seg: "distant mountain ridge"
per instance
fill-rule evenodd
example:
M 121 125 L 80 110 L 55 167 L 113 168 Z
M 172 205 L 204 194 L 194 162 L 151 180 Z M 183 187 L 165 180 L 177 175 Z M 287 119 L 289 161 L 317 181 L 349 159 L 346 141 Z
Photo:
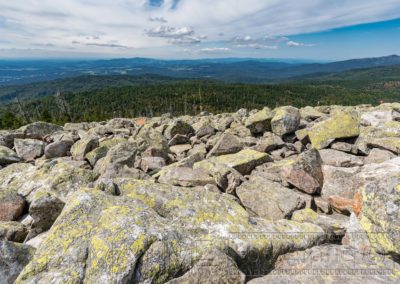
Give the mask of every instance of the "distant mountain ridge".
M 232 58 L 191 60 L 165 60 L 141 58 L 135 58 L 87 61 L 60 60 L 24 61 L 12 61 L 6 60 L 0 61 L 0 86 L 22 84 L 74 77 L 85 75 L 98 75 L 102 76 L 119 75 L 140 76 L 146 74 L 152 74 L 177 78 L 211 79 L 229 82 L 254 83 L 269 83 L 305 75 L 317 73 L 336 73 L 356 69 L 396 65 L 400 65 L 400 56 L 390 54 L 390 56 L 371 58 L 356 59 L 325 63 L 306 62 L 287 59 L 278 60 L 268 59 Z

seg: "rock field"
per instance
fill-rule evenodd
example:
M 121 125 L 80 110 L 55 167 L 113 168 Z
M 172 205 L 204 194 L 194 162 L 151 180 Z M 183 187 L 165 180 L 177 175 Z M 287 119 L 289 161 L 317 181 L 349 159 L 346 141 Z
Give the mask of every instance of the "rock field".
M 400 103 L 375 106 L 325 106 L 298 108 L 289 106 L 251 111 L 242 109 L 234 113 L 212 114 L 204 112 L 197 116 L 173 117 L 167 113 L 161 117 L 128 119 L 118 118 L 103 122 L 83 123 L 67 123 L 64 127 L 38 121 L 16 130 L 0 130 L 0 283 L 245 283 L 400 283 L 400 113 Z

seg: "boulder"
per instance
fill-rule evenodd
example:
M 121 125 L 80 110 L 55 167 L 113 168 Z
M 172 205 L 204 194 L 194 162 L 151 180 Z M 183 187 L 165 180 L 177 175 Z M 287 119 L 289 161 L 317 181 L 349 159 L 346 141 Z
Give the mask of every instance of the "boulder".
M 271 124 L 272 132 L 279 136 L 283 136 L 283 135 L 292 133 L 297 130 L 298 127 L 300 123 L 300 113 L 298 109 L 290 106 L 285 106 L 274 110 L 275 115 L 273 117 L 271 121 Z
M 218 141 L 210 151 L 207 156 L 208 157 L 214 156 L 218 156 L 237 153 L 243 149 L 243 145 L 238 137 L 230 134 L 224 134 Z
M 0 241 L 0 282 L 5 284 L 14 283 L 23 268 L 27 265 L 34 255 L 35 249 L 29 245 L 16 243 L 7 241 Z
M 302 108 L 299 110 L 301 119 L 303 119 L 309 122 L 317 119 L 324 116 L 325 114 L 314 108 L 309 106 Z
M 193 169 L 185 167 L 178 167 L 176 168 L 172 168 L 163 172 L 160 176 L 158 180 L 161 183 L 169 184 L 179 186 L 191 187 L 200 186 L 204 186 L 208 184 L 215 184 L 214 178 L 206 171 L 200 168 L 198 169 Z
M 89 123 L 85 122 L 80 122 L 82 123 L 66 123 L 63 128 L 66 131 L 75 131 L 82 130 L 86 131 L 90 129 Z
M 309 194 L 318 193 L 321 189 L 324 182 L 324 178 L 322 170 L 322 160 L 319 153 L 316 149 L 312 149 L 302 153 L 298 158 L 285 169 L 283 174 L 286 181 L 294 186 L 299 189 Z
M 334 142 L 331 144 L 331 148 L 335 150 L 340 151 L 347 153 L 350 153 L 355 155 L 358 153 L 358 149 L 357 146 L 349 143 L 337 141 L 338 142 Z
M 37 190 L 31 197 L 32 201 L 29 207 L 29 214 L 33 220 L 29 234 L 28 239 L 32 238 L 43 232 L 47 231 L 49 229 L 60 214 L 64 206 L 64 202 L 51 193 L 45 191 Z
M 349 283 L 362 284 L 385 283 L 398 283 L 400 279 L 400 265 L 388 258 L 373 254 L 361 252 L 354 248 L 349 246 L 330 245 L 318 246 L 302 251 L 287 254 L 279 257 L 272 272 L 266 276 L 249 281 L 250 284 L 279 283 L 279 284 L 290 283 L 300 284 L 305 283 Z
M 96 164 L 94 168 L 94 172 L 100 175 L 106 175 L 112 177 L 118 175 L 118 171 L 122 169 L 125 165 L 129 168 L 134 168 L 135 164 L 136 158 L 139 152 L 138 144 L 131 142 L 126 142 L 118 144 L 110 149 L 105 157 L 99 160 Z
M 254 176 L 249 181 L 245 182 L 236 189 L 236 193 L 240 200 L 247 210 L 252 214 L 268 220 L 278 220 L 286 218 L 290 218 L 293 212 L 306 207 L 307 201 L 303 194 L 299 193 L 294 190 L 286 188 L 278 183 L 267 180 L 259 176 Z
M 250 222 L 248 213 L 229 195 L 204 191 L 195 191 L 191 189 L 128 179 L 114 180 L 121 192 L 121 196 L 113 196 L 97 190 L 82 190 L 72 195 L 51 229 L 48 236 L 37 250 L 33 259 L 18 276 L 17 283 L 34 283 L 39 281 L 47 283 L 83 282 L 122 283 L 143 283 L 148 282 L 163 283 L 183 275 L 196 263 L 211 250 L 218 249 L 224 251 L 228 248 L 241 259 L 238 268 L 246 274 L 255 273 L 264 273 L 272 267 L 273 260 L 279 256 L 290 251 L 303 250 L 324 241 L 324 232 L 317 226 L 284 220 L 276 224 L 261 219 Z M 250 232 L 266 232 L 262 238 L 253 238 L 246 236 Z M 276 234 L 285 235 L 290 234 L 290 238 L 274 238 Z M 226 238 L 230 231 L 229 245 Z M 301 232 L 313 232 L 306 235 Z M 253 263 L 255 256 L 258 263 Z
M 21 160 L 19 156 L 12 150 L 4 146 L 0 146 L 0 166 L 5 166 L 10 164 L 19 162 Z
M 42 139 L 51 134 L 57 131 L 62 131 L 63 127 L 54 124 L 43 122 L 35 122 L 24 126 L 17 130 L 20 132 L 24 134 L 24 138 L 38 139 Z
M 323 169 L 324 183 L 321 192 L 321 196 L 326 198 L 326 199 L 333 195 L 340 196 L 344 198 L 352 199 L 359 185 L 359 180 L 356 175 L 361 171 L 361 167 L 345 168 L 324 165 L 322 168 Z
M 266 132 L 271 130 L 271 121 L 273 117 L 273 113 L 269 108 L 265 107 L 264 109 L 254 114 L 247 118 L 245 122 L 245 126 L 250 130 L 252 134 L 258 134 Z
M 272 133 L 268 132 L 264 133 L 264 137 L 260 139 L 260 140 L 255 147 L 254 145 L 254 150 L 261 152 L 269 153 L 276 149 L 281 148 L 285 145 L 285 142 L 278 136 Z
M 331 149 L 323 149 L 319 151 L 319 152 L 324 165 L 334 166 L 339 167 L 355 167 L 364 165 L 364 159 L 363 157 L 357 156 L 340 151 L 335 150 Z
M 16 152 L 19 157 L 26 161 L 32 161 L 44 155 L 45 143 L 39 140 L 33 139 L 16 139 L 14 140 L 15 148 Z
M 178 134 L 188 136 L 194 135 L 195 131 L 192 126 L 185 122 L 181 120 L 177 120 L 172 123 L 166 128 L 164 132 L 164 136 L 169 140 L 173 138 L 174 136 Z
M 24 134 L 22 132 L 5 130 L 0 130 L 0 146 L 4 146 L 11 149 L 14 147 L 14 139 L 19 138 L 24 138 Z
M 360 120 L 357 112 L 339 112 L 331 117 L 315 124 L 308 130 L 308 135 L 310 139 L 312 144 L 316 149 L 320 149 L 325 148 L 336 139 L 341 138 L 345 138 L 356 137 L 360 134 L 359 125 Z
M 361 203 L 361 211 L 359 217 L 361 226 L 366 231 L 374 249 L 379 253 L 392 256 L 396 258 L 400 258 L 400 222 L 399 213 L 400 191 L 400 158 L 396 158 L 389 161 L 378 164 L 374 164 L 366 165 L 361 173 L 358 175 L 362 183 L 357 192 L 360 197 L 358 201 Z
M 147 172 L 155 170 L 159 170 L 166 166 L 166 162 L 164 158 L 158 157 L 145 157 L 141 159 L 140 164 L 140 168 L 145 172 Z
M 84 160 L 87 153 L 88 153 L 98 147 L 99 147 L 99 142 L 97 138 L 85 138 L 87 139 L 82 139 L 76 142 L 71 148 L 71 154 L 74 159 L 79 160 Z
M 381 163 L 397 157 L 396 155 L 389 151 L 376 148 L 373 148 L 369 153 L 367 157 L 365 157 L 364 162 L 366 164 Z
M 24 198 L 18 195 L 17 189 L 10 188 L 3 185 L 0 191 L 0 221 L 13 221 L 18 219 L 22 215 L 25 206 L 25 202 Z M 2 170 L 0 173 L 0 178 L 2 174 L 6 170 Z M 0 179 L 5 183 L 5 180 Z M 17 173 L 20 174 L 22 173 Z
M 347 227 L 346 233 L 343 239 L 342 238 L 342 243 L 343 245 L 347 245 L 355 248 L 359 250 L 360 252 L 371 251 L 371 245 L 367 234 L 360 224 L 358 219 L 355 213 L 351 213 Z
M 330 215 L 320 214 L 316 212 L 309 208 L 293 212 L 291 220 L 302 223 L 305 222 L 311 223 L 320 226 L 325 232 L 328 236 L 328 239 L 332 241 L 337 241 L 341 239 L 345 234 L 348 226 L 349 218 L 343 215 L 337 214 Z
M 184 135 L 178 134 L 177 134 L 168 142 L 168 146 L 172 146 L 182 144 L 188 144 L 190 141 L 188 137 Z
M 271 159 L 267 154 L 263 153 L 250 149 L 246 149 L 234 154 L 224 155 L 216 157 L 212 157 L 206 160 L 195 163 L 194 168 L 201 168 L 209 170 L 215 166 L 222 165 L 232 168 L 236 170 L 242 174 L 248 174 L 256 167 L 267 162 L 271 161 Z
M 216 283 L 244 284 L 246 277 L 244 273 L 239 270 L 235 261 L 230 257 L 216 248 L 207 253 L 196 263 L 192 269 L 182 276 L 167 282 L 167 284 L 188 284 L 195 283 L 199 284 Z
M 50 160 L 37 167 L 27 164 L 13 164 L 0 171 L 0 179 L 3 183 L 0 183 L 0 195 L 7 191 L 13 192 L 12 200 L 19 200 L 16 196 L 17 194 L 25 198 L 30 204 L 34 199 L 34 193 L 39 190 L 47 191 L 53 194 L 64 202 L 71 193 L 79 189 L 79 188 L 87 186 L 95 180 L 97 176 L 92 171 L 80 168 L 74 166 L 55 159 L 56 160 Z M 23 208 L 21 200 L 16 208 Z
M 74 143 L 74 141 L 70 140 L 60 140 L 62 141 L 57 141 L 50 144 L 45 147 L 45 155 L 46 159 L 58 158 L 61 157 L 70 156 L 70 152 L 71 148 Z

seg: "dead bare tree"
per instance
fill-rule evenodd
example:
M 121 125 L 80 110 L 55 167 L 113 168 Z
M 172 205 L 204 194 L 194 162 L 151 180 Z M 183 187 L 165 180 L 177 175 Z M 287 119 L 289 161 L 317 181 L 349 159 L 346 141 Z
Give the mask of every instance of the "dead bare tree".
M 17 103 L 20 114 L 24 119 L 26 123 L 31 123 L 31 120 L 23 104 L 17 95 L 16 99 L 16 103 Z
M 70 107 L 63 94 L 58 90 L 55 96 L 56 102 L 62 113 L 67 116 L 68 120 L 71 122 L 73 121 L 70 109 Z

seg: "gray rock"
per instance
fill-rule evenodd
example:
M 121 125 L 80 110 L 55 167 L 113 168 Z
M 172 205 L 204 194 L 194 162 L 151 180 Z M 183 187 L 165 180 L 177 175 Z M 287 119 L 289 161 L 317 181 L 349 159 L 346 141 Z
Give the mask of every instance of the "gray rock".
M 273 117 L 273 113 L 269 108 L 265 107 L 264 109 L 252 115 L 246 120 L 245 125 L 251 132 L 251 133 L 256 134 L 263 133 L 266 131 L 270 131 L 271 129 L 271 121 Z
M 188 144 L 190 141 L 188 137 L 184 135 L 178 134 L 177 134 L 168 142 L 168 146 L 172 146 L 182 144 Z
M 358 149 L 357 146 L 349 143 L 343 142 L 333 142 L 330 147 L 335 150 L 344 152 L 349 153 L 356 155 L 358 153 Z
M 26 161 L 32 161 L 44 155 L 45 143 L 39 140 L 33 139 L 16 139 L 14 140 L 15 148 L 16 152 L 19 157 Z
M 48 159 L 56 158 L 61 157 L 70 156 L 70 152 L 71 148 L 74 143 L 73 141 L 69 140 L 63 140 L 55 142 L 54 142 L 50 144 L 45 147 L 45 157 Z
M 243 146 L 239 138 L 233 135 L 229 134 L 224 134 L 210 151 L 207 156 L 207 157 L 224 155 L 229 154 L 237 153 L 243 149 Z
M 178 121 L 175 121 L 165 129 L 164 134 L 164 135 L 168 140 L 172 139 L 175 135 L 179 134 L 181 135 L 190 136 L 194 134 L 196 132 L 195 131 L 192 126 L 187 123 L 180 120 L 176 120 Z
M 357 167 L 351 168 L 344 168 L 329 166 L 323 166 L 322 169 L 323 169 L 324 183 L 321 192 L 321 196 L 327 199 L 331 196 L 339 196 L 345 198 L 352 199 L 360 183 L 356 175 L 360 172 L 361 168 Z
M 359 156 L 357 156 L 340 151 L 335 150 L 331 149 L 323 149 L 319 151 L 319 152 L 324 165 L 327 165 L 339 167 L 355 167 L 364 165 L 364 158 Z
M 204 186 L 208 184 L 215 184 L 214 178 L 206 171 L 202 169 L 193 169 L 185 167 L 176 167 L 178 168 L 173 168 L 165 171 L 161 174 L 158 180 L 161 184 L 162 183 L 179 186 L 191 187 L 200 186 Z
M 287 107 L 281 107 L 277 109 L 273 110 L 275 114 L 271 121 L 271 124 L 272 132 L 279 136 L 282 136 L 286 134 L 292 133 L 296 131 L 299 125 L 300 121 L 300 113 L 298 109 L 290 106 L 285 106 Z
M 43 191 L 36 191 L 33 196 L 31 196 L 32 201 L 29 207 L 29 214 L 33 220 L 30 231 L 27 238 L 28 240 L 49 229 L 60 214 L 64 206 L 64 202 L 54 195 L 50 193 Z
M 321 189 L 324 182 L 324 178 L 322 170 L 322 160 L 318 151 L 314 149 L 312 149 L 302 153 L 294 162 L 284 169 L 284 177 L 286 181 L 294 186 L 299 189 L 307 193 L 311 194 L 318 193 Z
M 9 284 L 14 283 L 18 276 L 22 270 L 29 262 L 32 258 L 36 249 L 30 246 L 25 244 L 21 244 L 5 241 L 0 241 L 0 282 L 5 284 Z
M 278 220 L 290 217 L 294 211 L 301 209 L 306 207 L 306 199 L 302 194 L 290 189 L 284 187 L 278 183 L 272 182 L 259 176 L 254 176 L 249 181 L 245 182 L 235 190 L 241 202 L 250 213 L 268 220 Z
M 260 140 L 254 148 L 256 150 L 260 152 L 270 153 L 271 152 L 279 148 L 282 148 L 285 144 L 285 142 L 278 136 L 272 133 L 268 132 L 264 133 L 264 137 L 260 139 Z
M 371 245 L 367 234 L 360 224 L 358 219 L 355 213 L 352 213 L 350 216 L 348 225 L 347 226 L 347 230 L 345 235 L 343 239 L 342 240 L 342 244 L 345 245 L 351 246 L 359 250 L 360 252 L 371 251 Z
M 328 239 L 332 241 L 337 241 L 341 239 L 345 234 L 348 226 L 349 218 L 346 216 L 338 214 L 329 215 L 319 214 L 311 209 L 307 208 L 302 210 L 296 211 L 292 214 L 291 220 L 303 223 L 304 222 L 312 223 L 321 227 L 325 232 L 328 236 Z
M 166 162 L 164 158 L 160 157 L 144 157 L 143 159 L 142 157 L 140 164 L 140 168 L 145 172 L 147 172 L 155 170 L 159 170 L 166 166 Z
M 365 157 L 364 162 L 366 164 L 381 163 L 397 157 L 396 155 L 389 151 L 376 148 L 373 148 L 369 153 L 367 157 Z
M 19 162 L 21 160 L 19 156 L 12 150 L 7 147 L 3 146 L 0 146 L 0 166 L 5 166 L 10 164 Z
M 79 160 L 84 160 L 87 153 L 88 153 L 95 149 L 95 148 L 99 147 L 99 140 L 96 138 L 85 138 L 87 139 L 82 139 L 76 142 L 71 148 L 71 154 L 74 159 Z
M 42 139 L 51 134 L 57 131 L 62 131 L 63 127 L 49 123 L 43 122 L 35 122 L 21 127 L 18 131 L 23 133 L 25 138 L 38 139 Z

